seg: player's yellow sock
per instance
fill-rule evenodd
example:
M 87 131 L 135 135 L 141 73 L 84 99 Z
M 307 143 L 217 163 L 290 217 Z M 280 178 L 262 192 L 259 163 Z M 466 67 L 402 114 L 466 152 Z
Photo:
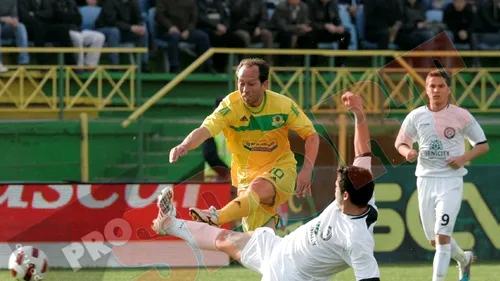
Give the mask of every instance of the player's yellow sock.
M 258 194 L 255 191 L 251 190 L 239 196 L 222 208 L 219 212 L 218 217 L 218 221 L 219 225 L 236 220 L 243 217 L 246 217 L 250 214 L 256 211 L 260 203 L 260 199 Z

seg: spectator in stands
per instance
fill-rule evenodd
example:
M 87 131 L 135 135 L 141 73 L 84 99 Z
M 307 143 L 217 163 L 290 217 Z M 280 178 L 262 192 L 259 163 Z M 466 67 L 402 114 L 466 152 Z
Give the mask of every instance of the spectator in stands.
M 210 39 L 210 45 L 214 47 L 225 47 L 230 46 L 231 39 L 228 35 L 229 17 L 225 9 L 223 0 L 197 0 L 198 8 L 198 20 L 197 27 L 208 34 Z M 215 69 L 219 72 L 225 72 L 225 68 L 227 64 L 227 55 L 223 54 L 213 54 Z
M 309 9 L 306 3 L 301 2 L 301 0 L 286 0 L 277 5 L 272 18 L 273 27 L 274 26 L 278 32 L 277 37 L 280 48 L 296 48 L 294 47 L 310 49 L 316 48 L 316 44 L 314 41 L 314 35 L 310 17 Z
M 210 47 L 210 41 L 208 35 L 201 30 L 196 28 L 198 20 L 198 9 L 195 0 L 157 0 L 157 5 L 156 20 L 158 24 L 158 37 L 168 42 L 168 55 L 170 66 L 170 72 L 175 73 L 179 72 L 179 64 L 180 64 L 178 43 L 182 41 L 188 42 L 196 45 L 197 54 L 200 55 L 207 51 Z M 204 66 L 206 71 L 211 73 L 215 72 L 212 60 L 208 59 Z
M 365 39 L 370 42 L 373 42 L 377 44 L 377 49 L 383 50 L 387 50 L 390 43 L 394 43 L 396 37 L 402 25 L 401 18 L 401 8 L 399 0 L 368 0 L 364 5 L 365 29 Z M 386 15 L 382 17 L 379 15 Z
M 96 6 L 100 5 L 101 0 L 76 0 L 76 4 L 79 6 Z
M 138 0 L 104 0 L 102 6 L 102 10 L 95 24 L 98 31 L 103 33 L 106 38 L 107 46 L 113 48 L 119 47 L 119 44 L 125 42 L 134 42 L 136 47 L 143 47 L 148 48 L 148 35 L 140 9 L 138 4 Z M 148 72 L 148 64 L 149 58 L 148 53 L 142 54 L 142 70 Z M 110 60 L 113 65 L 119 65 L 119 53 L 110 53 Z
M 419 0 L 407 0 L 403 1 L 402 14 L 402 26 L 396 37 L 396 43 L 401 48 L 405 50 L 410 50 L 415 48 L 432 38 L 436 33 L 431 30 L 431 24 L 425 20 L 425 9 Z
M 453 43 L 463 43 L 470 44 L 472 50 L 476 49 L 475 35 L 473 33 L 473 24 L 475 15 L 474 14 L 472 5 L 465 0 L 453 0 L 452 4 L 447 6 L 444 11 L 443 22 L 446 26 L 449 31 L 453 36 Z
M 69 33 L 69 26 L 53 23 L 53 19 L 54 15 L 51 0 L 18 0 L 19 9 L 18 7 L 20 21 L 25 24 L 29 37 L 36 47 L 44 47 L 47 42 L 53 42 L 62 47 L 72 47 L 72 42 Z M 37 56 L 39 63 L 44 64 L 48 63 L 47 54 L 39 53 Z M 66 64 L 74 64 L 75 62 L 72 54 L 66 54 Z
M 500 45 L 500 0 L 485 0 L 480 6 L 479 4 L 478 15 L 477 38 L 478 44 L 480 43 L 491 46 L 496 46 Z
M 16 47 L 20 48 L 24 48 L 28 47 L 28 41 L 27 32 L 24 24 L 20 23 L 17 16 L 17 0 L 2 0 L 2 4 L 0 6 L 0 73 L 8 71 L 8 69 L 4 66 L 2 62 L 1 43 L 1 39 L 11 39 L 15 38 Z M 18 64 L 23 65 L 29 64 L 29 56 L 27 52 L 19 53 L 18 60 Z
M 273 34 L 268 28 L 269 19 L 267 9 L 267 4 L 261 0 L 228 0 L 228 4 L 230 12 L 230 31 L 235 37 L 235 42 L 232 42 L 232 46 L 237 47 L 248 48 L 253 43 L 262 42 L 264 48 L 272 48 L 273 44 Z M 272 55 L 268 55 L 264 57 L 268 64 L 272 65 Z
M 339 16 L 337 0 L 312 0 L 309 5 L 311 18 L 311 25 L 313 29 L 313 37 L 314 45 L 320 42 L 338 42 L 339 50 L 347 50 L 351 40 L 351 35 L 342 24 Z M 343 59 L 341 57 L 335 61 L 338 65 L 342 64 Z
M 448 0 L 432 0 L 432 2 L 431 7 L 423 7 L 427 9 L 428 8 L 432 10 L 439 10 L 443 11 L 450 3 L 452 1 Z
M 339 0 L 338 3 L 340 5 L 345 5 L 347 6 L 347 10 L 349 13 L 351 17 L 352 22 L 355 23 L 356 21 L 356 17 L 358 10 L 359 5 L 363 5 L 364 0 Z M 309 0 L 312 1 L 314 0 Z
M 70 27 L 70 36 L 73 43 L 73 46 L 81 49 L 85 47 L 94 48 L 102 48 L 105 41 L 105 36 L 101 32 L 89 30 L 81 30 L 82 21 L 82 17 L 74 0 L 53 0 L 54 17 L 58 23 L 66 25 Z M 95 67 L 99 62 L 101 52 L 90 52 L 85 55 L 83 51 L 82 51 L 76 55 L 77 65 L 81 67 L 85 65 Z

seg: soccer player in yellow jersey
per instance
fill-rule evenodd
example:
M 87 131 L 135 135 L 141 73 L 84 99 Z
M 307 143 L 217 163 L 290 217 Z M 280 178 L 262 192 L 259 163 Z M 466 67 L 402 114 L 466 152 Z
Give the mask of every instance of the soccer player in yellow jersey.
M 196 148 L 209 138 L 217 135 L 222 131 L 227 140 L 228 149 L 232 153 L 231 182 L 238 190 L 238 196 L 219 211 L 212 207 L 208 210 L 201 210 L 197 208 L 190 208 L 190 214 L 195 220 L 218 226 L 242 218 L 243 231 L 250 231 L 265 225 L 276 224 L 278 219 L 276 208 L 287 201 L 293 195 L 295 187 L 297 196 L 305 197 L 307 192 L 311 193 L 311 177 L 319 146 L 319 138 L 310 120 L 290 98 L 268 90 L 269 67 L 265 60 L 253 58 L 240 61 L 237 71 L 238 90 L 225 97 L 214 112 L 208 116 L 200 127 L 192 131 L 181 144 L 173 148 L 170 153 L 170 163 L 174 162 L 191 150 Z M 297 177 L 296 163 L 288 138 L 289 128 L 298 133 L 305 141 L 305 158 L 303 166 Z

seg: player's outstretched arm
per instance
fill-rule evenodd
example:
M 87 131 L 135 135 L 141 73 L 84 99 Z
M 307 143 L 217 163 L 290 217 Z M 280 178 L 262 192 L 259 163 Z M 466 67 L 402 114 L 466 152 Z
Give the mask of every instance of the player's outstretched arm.
M 380 274 L 378 264 L 373 254 L 374 242 L 370 238 L 365 241 L 357 241 L 352 243 L 349 252 L 351 263 L 354 273 L 356 280 L 361 281 L 380 281 Z
M 342 97 L 342 101 L 347 108 L 354 114 L 355 118 L 355 130 L 354 141 L 355 155 L 356 157 L 367 154 L 371 153 L 370 139 L 370 135 L 368 127 L 366 120 L 366 115 L 363 106 L 362 98 L 358 95 L 351 92 L 346 92 Z
M 170 163 L 176 162 L 179 158 L 187 154 L 188 151 L 195 149 L 203 143 L 209 138 L 211 137 L 210 131 L 205 127 L 199 127 L 191 132 L 184 140 L 181 144 L 173 148 L 170 152 L 170 157 L 169 159 Z

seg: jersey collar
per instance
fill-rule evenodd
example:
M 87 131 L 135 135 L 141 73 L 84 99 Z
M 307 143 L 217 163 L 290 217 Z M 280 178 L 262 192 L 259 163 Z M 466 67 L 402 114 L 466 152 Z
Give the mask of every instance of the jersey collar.
M 264 93 L 264 97 L 262 103 L 257 108 L 253 108 L 244 103 L 243 103 L 246 108 L 253 114 L 257 114 L 261 113 L 264 109 L 266 104 L 267 98 L 267 89 Z

